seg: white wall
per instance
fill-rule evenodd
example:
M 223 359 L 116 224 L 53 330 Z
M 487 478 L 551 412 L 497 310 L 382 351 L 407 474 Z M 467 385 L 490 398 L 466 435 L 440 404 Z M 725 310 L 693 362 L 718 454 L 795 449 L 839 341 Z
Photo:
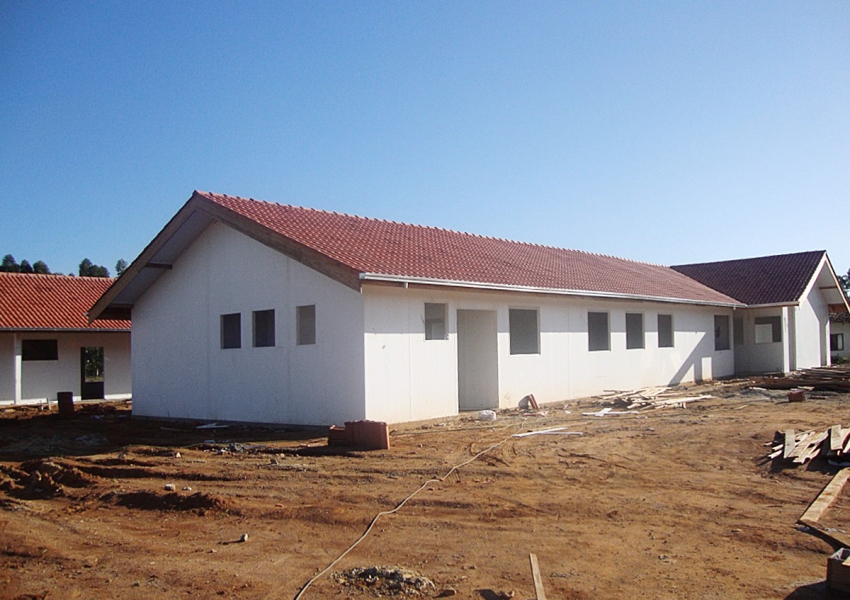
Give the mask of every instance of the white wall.
M 588 396 L 609 389 L 622 390 L 654 385 L 669 385 L 728 376 L 734 373 L 733 350 L 714 351 L 714 315 L 728 315 L 731 330 L 732 310 L 675 304 L 611 301 L 489 292 L 465 292 L 438 288 L 424 289 L 368 285 L 364 287 L 366 392 L 367 418 L 392 422 L 432 418 L 456 414 L 458 406 L 457 310 L 495 311 L 497 317 L 498 407 L 513 407 L 529 392 L 541 403 Z M 539 354 L 510 355 L 509 308 L 537 309 L 540 334 Z M 588 310 L 608 312 L 611 331 L 611 350 L 588 352 L 587 315 Z M 424 340 L 424 304 L 428 302 L 448 304 L 448 340 Z M 644 314 L 645 348 L 626 349 L 625 312 Z M 674 348 L 658 348 L 657 314 L 673 314 Z
M 363 325 L 363 302 L 360 294 L 226 226 L 217 223 L 209 228 L 137 302 L 133 310 L 133 372 L 134 414 L 145 416 L 307 424 L 326 424 L 364 418 Z M 275 347 L 252 348 L 252 311 L 275 309 Z M 297 305 L 316 305 L 316 345 L 297 346 L 295 342 L 295 317 Z M 241 313 L 242 348 L 221 350 L 220 318 L 222 314 Z
M 735 344 L 735 370 L 738 375 L 760 374 L 770 372 L 783 372 L 789 370 L 789 348 L 793 348 L 792 326 L 788 317 L 788 311 L 794 308 L 771 307 L 759 309 L 740 309 L 735 312 L 735 318 L 741 318 L 743 327 L 743 345 Z M 762 317 L 779 317 L 782 323 L 781 340 L 777 342 L 756 343 L 755 328 L 755 319 Z
M 56 402 L 58 391 L 72 391 L 76 400 L 80 399 L 81 385 L 80 348 L 92 346 L 104 348 L 104 395 L 111 400 L 129 398 L 131 393 L 130 354 L 130 333 L 66 332 L 49 333 L 35 332 L 20 332 L 16 334 L 0 332 L 0 402 L 15 402 L 15 334 L 19 340 L 30 339 L 58 339 L 58 360 L 21 362 L 21 403 L 43 402 L 46 398 Z
M 828 347 L 829 315 L 828 306 L 820 290 L 814 285 L 795 310 L 796 355 L 795 368 L 801 369 L 828 365 Z

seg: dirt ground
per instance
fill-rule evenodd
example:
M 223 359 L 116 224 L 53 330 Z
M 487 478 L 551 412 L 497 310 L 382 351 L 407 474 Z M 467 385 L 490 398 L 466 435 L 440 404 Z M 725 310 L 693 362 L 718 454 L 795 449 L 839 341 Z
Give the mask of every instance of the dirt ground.
M 544 413 L 503 410 L 495 422 L 476 421 L 476 415 L 392 428 L 390 451 L 358 451 L 327 447 L 322 431 L 237 426 L 197 430 L 198 423 L 135 419 L 126 403 L 81 405 L 70 419 L 35 408 L 0 410 L 0 598 L 296 598 L 303 586 L 342 554 L 363 534 L 377 513 L 391 510 L 430 479 L 436 479 L 392 514 L 381 516 L 365 539 L 303 592 L 301 599 L 358 598 L 411 594 L 491 600 L 535 597 L 528 554 L 537 554 L 547 599 L 632 598 L 819 598 L 827 596 L 824 578 L 831 545 L 794 524 L 835 472 L 822 458 L 804 466 L 785 466 L 765 460 L 776 430 L 850 426 L 850 394 L 830 394 L 800 403 L 788 403 L 785 392 L 769 392 L 733 382 L 699 387 L 715 398 L 678 407 L 601 418 L 582 415 L 602 405 L 592 400 L 543 406 Z M 846 489 L 821 522 L 840 531 L 850 516 L 850 493 Z M 382 566 L 395 577 L 405 568 L 417 586 L 396 584 L 372 568 L 372 578 L 352 569 Z M 511 435 L 561 426 L 584 435 Z M 485 452 L 444 478 L 450 469 Z

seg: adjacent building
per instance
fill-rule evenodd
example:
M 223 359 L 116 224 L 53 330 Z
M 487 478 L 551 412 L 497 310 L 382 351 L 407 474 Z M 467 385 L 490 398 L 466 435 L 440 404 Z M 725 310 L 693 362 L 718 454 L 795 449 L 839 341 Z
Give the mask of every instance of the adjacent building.
M 89 308 L 113 283 L 114 279 L 11 273 L 0 273 L 0 403 L 31 403 L 57 399 L 58 391 L 72 391 L 75 399 L 124 399 L 131 397 L 130 323 L 129 319 L 89 321 L 86 314 Z

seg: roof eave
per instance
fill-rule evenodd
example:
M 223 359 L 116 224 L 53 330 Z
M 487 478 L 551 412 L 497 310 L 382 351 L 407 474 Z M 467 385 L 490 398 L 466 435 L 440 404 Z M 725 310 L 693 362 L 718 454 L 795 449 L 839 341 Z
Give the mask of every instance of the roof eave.
M 359 278 L 364 281 L 386 282 L 391 283 L 424 285 L 511 292 L 586 297 L 620 300 L 645 301 L 733 308 L 746 308 L 744 304 L 733 302 L 717 302 L 634 294 L 626 294 L 609 292 L 582 290 L 552 288 L 451 280 L 447 280 L 382 274 L 378 273 L 362 273 Z

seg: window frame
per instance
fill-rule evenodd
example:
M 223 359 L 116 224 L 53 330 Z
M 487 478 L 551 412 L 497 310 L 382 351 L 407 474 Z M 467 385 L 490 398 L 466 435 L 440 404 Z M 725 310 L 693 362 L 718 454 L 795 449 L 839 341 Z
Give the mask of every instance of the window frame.
M 256 348 L 275 347 L 276 343 L 276 336 L 275 309 L 267 309 L 252 312 L 252 346 Z M 261 329 L 261 327 L 268 327 L 268 329 Z
M 658 345 L 659 348 L 671 348 L 675 347 L 675 334 L 673 314 L 659 313 L 657 316 L 657 323 Z M 669 332 L 667 331 L 663 337 L 666 338 L 668 333 L 669 333 L 669 344 L 665 343 L 662 343 L 662 334 L 664 328 L 662 328 L 662 317 L 666 317 L 666 320 L 669 320 Z
M 316 305 L 314 304 L 296 306 L 296 346 L 305 346 L 316 345 L 317 341 Z
M 426 341 L 431 341 L 448 340 L 447 316 L 448 314 L 447 303 L 424 302 L 424 333 Z M 438 318 L 435 314 L 435 309 L 433 307 L 440 307 L 441 314 Z M 430 316 L 429 315 L 429 307 L 432 307 Z
M 846 349 L 843 332 L 838 332 L 834 333 L 830 333 L 830 352 L 841 352 Z
M 602 311 L 587 311 L 588 352 L 602 352 L 611 350 L 610 331 L 610 313 Z M 598 337 L 601 331 L 597 331 L 595 336 L 591 328 L 595 325 L 591 322 L 597 320 L 597 317 L 604 317 L 605 333 L 605 342 L 604 347 L 599 344 L 594 344 L 594 336 Z M 596 323 L 595 326 L 601 326 L 603 323 Z
M 646 344 L 645 340 L 644 313 L 625 313 L 626 337 L 626 349 L 645 349 Z M 635 316 L 639 321 L 639 333 L 633 330 L 635 326 Z M 633 339 L 635 335 L 639 335 L 639 339 Z M 632 321 L 631 326 L 630 321 Z
M 229 349 L 242 349 L 241 313 L 235 313 L 220 314 L 220 348 L 224 350 Z M 235 320 L 235 331 L 231 329 L 234 325 Z
M 510 355 L 529 355 L 540 354 L 540 342 L 539 309 L 535 308 L 509 308 L 509 345 Z M 529 328 L 531 325 L 529 318 L 532 314 L 534 321 L 533 325 L 534 329 L 533 336 L 529 329 L 522 330 L 521 328 Z
M 761 344 L 778 343 L 782 341 L 782 320 L 780 316 L 764 316 L 762 317 L 755 317 L 754 322 L 755 331 L 754 340 L 754 344 Z M 770 327 L 770 338 L 769 340 L 764 337 L 767 325 Z
M 728 315 L 714 315 L 714 351 L 727 351 L 731 349 L 730 323 L 730 319 Z M 721 324 L 725 321 L 725 327 Z
M 51 338 L 49 339 L 21 339 L 21 360 L 26 362 L 45 361 L 58 361 L 58 339 Z

